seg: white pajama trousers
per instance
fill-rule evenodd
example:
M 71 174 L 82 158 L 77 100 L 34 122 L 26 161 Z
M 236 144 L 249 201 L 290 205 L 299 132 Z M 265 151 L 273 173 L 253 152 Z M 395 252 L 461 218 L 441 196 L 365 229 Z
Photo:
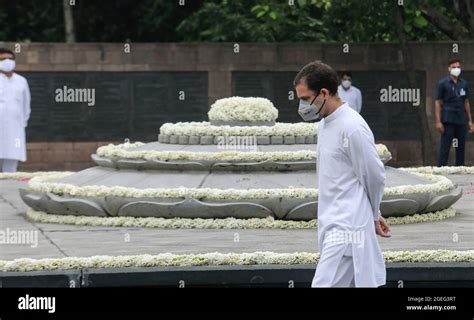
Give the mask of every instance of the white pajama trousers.
M 17 170 L 18 160 L 10 159 L 0 159 L 0 166 L 2 170 L 2 172 L 16 172 Z
M 355 287 L 354 263 L 350 248 L 350 245 L 337 245 L 325 248 L 321 255 L 311 287 Z

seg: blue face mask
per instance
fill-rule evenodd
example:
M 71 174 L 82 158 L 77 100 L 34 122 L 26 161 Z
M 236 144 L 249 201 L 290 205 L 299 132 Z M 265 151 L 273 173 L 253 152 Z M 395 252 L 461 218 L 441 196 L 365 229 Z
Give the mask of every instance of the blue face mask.
M 11 72 L 15 69 L 16 65 L 15 60 L 8 58 L 1 61 L 0 62 L 0 71 L 6 72 L 7 73 Z
M 304 121 L 308 121 L 319 120 L 321 117 L 321 111 L 325 104 L 326 100 L 325 98 L 324 100 L 319 108 L 316 107 L 316 105 L 313 105 L 314 102 L 319 95 L 319 93 L 313 100 L 312 102 L 304 101 L 305 100 L 300 100 L 298 111 L 298 112 L 303 119 Z

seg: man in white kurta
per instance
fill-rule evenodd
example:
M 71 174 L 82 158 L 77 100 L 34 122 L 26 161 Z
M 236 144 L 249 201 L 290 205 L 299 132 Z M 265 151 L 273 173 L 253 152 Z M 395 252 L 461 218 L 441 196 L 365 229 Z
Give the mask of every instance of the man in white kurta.
M 26 161 L 26 151 L 25 130 L 30 114 L 30 93 L 28 84 L 25 78 L 13 72 L 14 65 L 14 56 L 11 51 L 4 49 L 0 49 L 0 167 L 3 172 L 16 172 L 18 161 Z
M 317 159 L 317 175 L 319 191 L 318 204 L 318 234 L 321 256 L 313 283 L 313 287 L 342 286 L 375 287 L 385 284 L 385 265 L 375 234 L 374 221 L 379 220 L 379 207 L 383 194 L 385 176 L 384 167 L 376 151 L 373 134 L 364 119 L 346 103 L 321 120 L 318 130 Z M 343 270 L 333 267 L 340 263 Z
M 383 193 L 385 178 L 384 166 L 377 154 L 373 134 L 364 119 L 346 103 L 342 102 L 337 93 L 338 80 L 335 71 L 326 64 L 316 61 L 305 66 L 295 78 L 295 85 L 298 97 L 301 99 L 299 113 L 308 121 L 312 113 L 314 118 L 322 118 L 318 128 L 317 157 L 317 175 L 319 192 L 318 199 L 318 237 L 320 248 L 320 258 L 311 287 L 377 287 L 385 284 L 386 272 L 384 260 L 375 234 L 390 237 L 390 229 L 381 216 L 379 208 Z
M 352 74 L 348 72 L 343 72 L 341 75 L 341 83 L 338 87 L 338 94 L 342 101 L 348 103 L 350 107 L 359 113 L 361 113 L 362 103 L 362 95 L 360 90 L 356 87 L 352 85 Z

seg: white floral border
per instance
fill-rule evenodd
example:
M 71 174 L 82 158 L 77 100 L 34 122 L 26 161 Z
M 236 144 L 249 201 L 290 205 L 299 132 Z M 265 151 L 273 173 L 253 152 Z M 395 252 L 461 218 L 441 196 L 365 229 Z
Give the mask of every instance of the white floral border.
M 98 217 L 84 216 L 62 215 L 55 215 L 31 209 L 26 212 L 26 218 L 33 222 L 40 223 L 63 224 L 93 226 L 124 227 L 156 228 L 167 229 L 314 229 L 318 226 L 315 219 L 308 221 L 297 221 L 277 220 L 272 217 L 243 219 L 235 218 L 218 218 L 214 219 L 192 218 L 170 218 L 148 217 L 131 217 L 127 216 L 113 217 Z
M 129 149 L 142 146 L 145 143 L 139 142 L 134 143 L 125 143 L 117 145 L 111 144 L 104 146 L 98 148 L 96 152 L 99 157 L 116 158 L 135 159 L 168 161 L 171 160 L 190 160 L 188 161 L 199 160 L 226 161 L 289 161 L 316 160 L 316 152 L 309 150 L 261 152 L 241 151 L 198 152 L 184 151 L 167 151 L 145 150 L 130 151 Z M 386 146 L 382 144 L 376 144 L 377 154 L 382 158 L 389 158 L 391 155 Z
M 302 122 L 298 123 L 283 123 L 277 122 L 272 126 L 231 126 L 227 125 L 219 126 L 211 125 L 210 122 L 178 122 L 176 123 L 165 123 L 160 128 L 160 134 L 165 135 L 190 136 L 274 136 L 312 136 L 317 134 L 317 123 L 306 123 Z
M 415 172 L 419 173 L 434 174 L 443 175 L 464 174 L 462 175 L 474 174 L 474 166 L 448 166 L 440 167 L 428 166 L 423 167 L 418 167 L 398 168 L 401 170 L 411 173 Z
M 64 171 L 45 171 L 27 172 L 23 172 L 19 171 L 21 172 L 7 173 L 0 172 L 0 180 L 7 180 L 26 179 L 30 179 L 34 177 L 43 176 L 53 176 L 65 174 L 72 174 L 76 172 Z
M 26 214 L 26 218 L 31 221 L 38 223 L 77 225 L 88 226 L 121 227 L 156 228 L 167 229 L 313 229 L 317 228 L 317 220 L 303 221 L 277 220 L 272 217 L 243 219 L 233 218 L 206 219 L 198 218 L 169 218 L 147 217 L 98 217 L 49 214 L 45 212 L 29 209 Z M 455 216 L 456 210 L 452 207 L 435 212 L 398 217 L 390 217 L 386 218 L 386 222 L 391 225 L 409 224 L 416 223 L 432 222 L 444 220 Z
M 309 150 L 287 151 L 260 152 L 244 151 L 233 151 L 203 152 L 182 151 L 178 150 L 174 151 L 164 151 L 148 150 L 128 151 L 132 146 L 125 144 L 116 145 L 110 144 L 98 148 L 96 152 L 99 157 L 132 159 L 155 160 L 167 161 L 172 160 L 187 160 L 191 161 L 196 160 L 227 161 L 265 161 L 269 160 L 278 161 L 289 161 L 312 160 L 316 160 L 316 152 Z
M 217 100 L 211 107 L 208 113 L 209 120 L 236 121 L 275 121 L 278 116 L 278 109 L 276 109 L 271 101 L 265 98 L 257 97 L 241 97 L 235 96 Z
M 80 257 L 52 258 L 39 259 L 23 258 L 12 260 L 0 260 L 0 272 L 19 272 L 65 270 L 88 268 L 99 268 L 156 267 L 171 266 L 175 267 L 194 266 L 252 265 L 289 265 L 314 264 L 319 261 L 319 253 L 302 252 L 288 253 L 263 252 L 243 253 L 223 253 L 216 252 L 200 254 L 184 254 L 178 255 L 170 253 L 165 253 L 154 255 L 147 254 L 126 256 L 102 256 Z M 389 263 L 429 263 L 464 262 L 474 262 L 474 250 L 459 251 L 451 250 L 419 250 L 415 251 L 383 251 L 385 261 Z
M 28 184 L 29 188 L 34 191 L 46 193 L 49 192 L 60 195 L 65 194 L 90 197 L 99 196 L 112 196 L 137 198 L 146 197 L 171 198 L 183 198 L 190 197 L 198 199 L 219 199 L 223 200 L 258 199 L 265 199 L 271 197 L 306 198 L 317 198 L 319 191 L 315 188 L 294 188 L 256 189 L 249 189 L 245 190 L 241 189 L 189 188 L 184 187 L 174 188 L 152 188 L 142 189 L 116 186 L 112 187 L 102 186 L 76 186 L 68 183 L 50 182 L 47 181 L 63 178 L 72 173 L 64 173 L 46 176 L 38 176 L 31 179 Z M 452 181 L 443 176 L 415 173 L 414 174 L 432 180 L 435 183 L 392 187 L 384 189 L 384 195 L 397 195 L 447 191 L 453 189 L 455 186 Z

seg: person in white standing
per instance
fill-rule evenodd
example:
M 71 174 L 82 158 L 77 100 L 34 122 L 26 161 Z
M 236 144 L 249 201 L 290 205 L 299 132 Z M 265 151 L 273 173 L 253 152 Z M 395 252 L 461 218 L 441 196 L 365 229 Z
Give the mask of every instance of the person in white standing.
M 13 71 L 15 67 L 15 56 L 13 52 L 4 48 L 0 48 L 0 165 L 2 172 L 16 172 L 18 161 L 26 161 L 26 155 L 25 130 L 30 114 L 30 90 L 26 79 Z
M 318 237 L 320 249 L 320 258 L 311 287 L 377 287 L 385 284 L 386 280 L 385 264 L 376 235 L 390 238 L 390 228 L 381 215 L 379 208 L 383 194 L 385 182 L 384 166 L 377 153 L 372 132 L 363 118 L 346 103 L 342 102 L 337 93 L 338 79 L 337 73 L 329 66 L 319 61 L 315 61 L 303 67 L 294 80 L 295 87 L 300 103 L 298 112 L 306 122 L 322 118 L 318 127 L 317 158 L 317 179 L 319 191 L 318 202 Z
M 361 112 L 362 104 L 362 95 L 359 89 L 352 85 L 352 73 L 345 71 L 341 73 L 341 83 L 338 87 L 338 94 L 342 101 L 347 102 L 349 106 L 359 113 Z

